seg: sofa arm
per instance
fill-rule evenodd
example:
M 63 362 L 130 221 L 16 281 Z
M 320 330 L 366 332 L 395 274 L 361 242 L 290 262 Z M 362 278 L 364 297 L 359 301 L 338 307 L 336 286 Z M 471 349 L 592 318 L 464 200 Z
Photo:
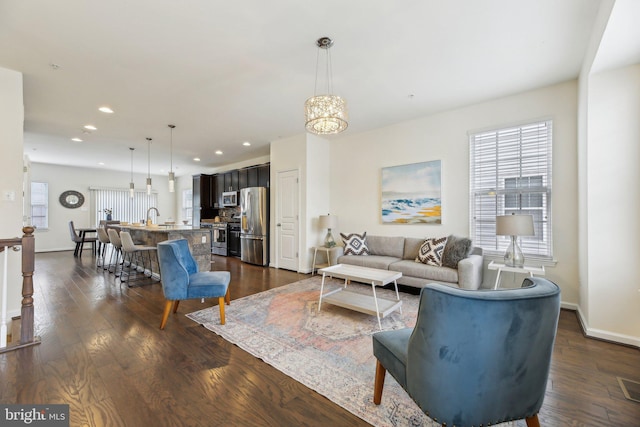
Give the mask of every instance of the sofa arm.
M 338 263 L 338 258 L 342 256 L 344 253 L 344 247 L 339 245 L 336 245 L 330 252 L 330 258 L 331 256 L 330 263 L 332 265 L 334 265 Z
M 470 256 L 462 260 L 458 263 L 458 284 L 460 288 L 476 290 L 479 289 L 482 284 L 483 278 L 483 267 L 484 261 L 482 255 L 470 255 Z

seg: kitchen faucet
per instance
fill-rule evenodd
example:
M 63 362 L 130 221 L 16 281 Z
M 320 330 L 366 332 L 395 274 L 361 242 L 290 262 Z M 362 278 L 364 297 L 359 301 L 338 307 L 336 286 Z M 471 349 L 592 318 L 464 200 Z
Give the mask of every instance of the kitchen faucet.
M 146 218 L 146 224 L 147 226 L 152 225 L 152 221 L 150 215 L 150 211 L 154 209 L 158 217 L 160 214 L 157 208 L 155 207 L 150 207 L 149 209 L 148 207 Z

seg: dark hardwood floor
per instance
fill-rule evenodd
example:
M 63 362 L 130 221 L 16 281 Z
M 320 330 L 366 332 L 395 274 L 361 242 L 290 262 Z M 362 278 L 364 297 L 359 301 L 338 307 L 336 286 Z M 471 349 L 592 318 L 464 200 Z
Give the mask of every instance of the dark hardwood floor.
M 74 258 L 70 252 L 36 254 L 35 292 L 36 334 L 42 338 L 42 344 L 0 355 L 0 402 L 34 404 L 66 403 L 70 405 L 71 426 L 355 426 L 368 424 L 347 411 L 186 318 L 183 314 L 212 305 L 214 300 L 181 302 L 178 315 L 171 315 L 164 332 L 158 329 L 163 307 L 161 284 L 132 288 L 119 284 L 113 275 L 96 269 L 92 258 L 87 250 L 81 258 Z M 640 426 L 640 404 L 625 400 L 615 376 L 640 381 L 640 350 L 584 338 L 573 312 L 562 311 L 546 399 L 539 417 L 543 426 Z M 214 269 L 231 270 L 231 305 L 234 299 L 303 279 L 306 275 L 245 264 L 235 259 L 214 256 Z

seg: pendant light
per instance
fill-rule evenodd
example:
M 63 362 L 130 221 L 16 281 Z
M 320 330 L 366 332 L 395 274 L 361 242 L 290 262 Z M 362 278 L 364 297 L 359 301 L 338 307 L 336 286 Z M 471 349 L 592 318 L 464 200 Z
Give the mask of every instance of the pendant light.
M 148 143 L 148 176 L 146 180 L 146 187 L 147 195 L 151 195 L 152 187 L 152 180 L 150 176 L 150 146 L 152 139 L 152 138 L 147 137 L 146 139 Z
M 129 186 L 129 194 L 130 198 L 134 198 L 134 193 L 135 189 L 133 179 L 133 152 L 135 148 L 130 147 L 131 159 L 131 178 Z
M 172 140 L 173 130 L 175 127 L 175 125 L 169 124 L 168 126 L 170 129 L 170 162 L 169 183 L 169 192 L 174 192 L 175 190 L 175 175 L 173 171 L 172 164 Z
M 339 96 L 332 94 L 332 75 L 330 54 L 329 50 L 334 42 L 328 37 L 323 37 L 317 40 L 318 51 L 316 69 L 316 77 L 314 91 L 314 96 L 307 99 L 305 103 L 305 126 L 308 131 L 315 134 L 333 134 L 343 132 L 348 126 L 348 115 L 346 107 L 346 101 Z M 327 89 L 326 94 L 316 95 L 318 76 L 320 49 L 326 51 L 326 77 Z

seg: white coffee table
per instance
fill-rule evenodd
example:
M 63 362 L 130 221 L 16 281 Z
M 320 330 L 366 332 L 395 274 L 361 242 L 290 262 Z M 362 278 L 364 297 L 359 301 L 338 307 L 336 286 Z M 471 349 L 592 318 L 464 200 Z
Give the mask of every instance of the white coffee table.
M 403 274 L 399 272 L 344 264 L 339 264 L 317 270 L 323 274 L 318 308 L 319 312 L 323 302 L 360 312 L 376 316 L 381 330 L 381 319 L 398 309 L 402 313 L 402 302 L 399 296 L 397 281 Z M 375 286 L 382 286 L 394 282 L 396 301 L 377 297 Z M 350 280 L 371 284 L 372 290 L 372 296 L 349 291 L 347 287 Z M 327 276 L 345 280 L 344 287 L 323 294 L 325 280 Z

